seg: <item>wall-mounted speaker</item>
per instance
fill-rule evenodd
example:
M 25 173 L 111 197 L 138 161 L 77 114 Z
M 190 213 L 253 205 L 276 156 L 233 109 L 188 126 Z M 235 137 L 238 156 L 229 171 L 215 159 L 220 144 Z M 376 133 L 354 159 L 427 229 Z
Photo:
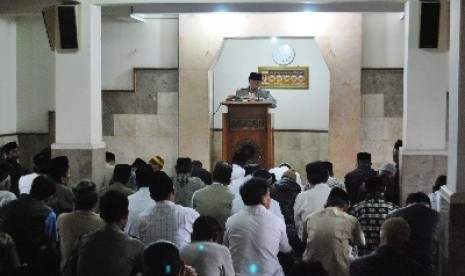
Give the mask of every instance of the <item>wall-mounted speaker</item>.
M 79 47 L 80 34 L 79 23 L 80 14 L 79 5 L 62 4 L 64 5 L 56 5 L 44 8 L 42 11 L 44 21 L 51 49 L 60 52 L 70 52 L 77 51 Z
M 419 44 L 419 48 L 438 48 L 438 40 L 440 20 L 440 3 L 436 1 L 420 1 L 421 7 L 420 35 Z

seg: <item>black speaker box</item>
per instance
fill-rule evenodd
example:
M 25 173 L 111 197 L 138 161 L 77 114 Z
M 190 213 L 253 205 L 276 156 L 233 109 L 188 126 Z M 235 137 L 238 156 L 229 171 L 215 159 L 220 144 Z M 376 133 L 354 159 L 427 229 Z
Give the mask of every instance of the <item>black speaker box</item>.
M 75 10 L 76 6 L 72 5 L 60 5 L 62 6 L 57 6 L 58 22 L 60 37 L 60 44 L 62 49 L 78 49 L 77 26 L 76 14 Z
M 437 48 L 438 46 L 439 25 L 440 21 L 440 3 L 435 1 L 422 1 L 421 4 L 421 12 L 420 31 L 419 48 Z
M 59 52 L 67 52 L 70 50 L 79 50 L 79 5 L 54 5 L 56 6 L 45 7 L 42 11 L 46 29 L 52 51 L 56 49 Z

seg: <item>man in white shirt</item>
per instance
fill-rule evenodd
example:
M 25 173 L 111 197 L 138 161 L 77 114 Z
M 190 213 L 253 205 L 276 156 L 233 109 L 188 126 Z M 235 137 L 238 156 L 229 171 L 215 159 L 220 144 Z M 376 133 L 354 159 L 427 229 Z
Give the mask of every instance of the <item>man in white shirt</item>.
M 191 241 L 191 234 L 193 230 L 192 226 L 194 222 L 199 216 L 198 212 L 191 208 L 181 206 L 174 203 L 175 195 L 172 179 L 164 172 L 162 171 L 153 172 L 153 178 L 149 186 L 150 194 L 152 198 L 156 202 L 155 206 L 148 209 L 141 213 L 136 223 L 136 227 L 142 242 L 147 245 L 158 240 L 167 240 L 173 242 L 176 246 L 181 247 L 187 244 Z
M 128 196 L 129 204 L 129 209 L 128 220 L 126 225 L 124 231 L 130 235 L 134 236 L 138 236 L 139 234 L 135 225 L 139 215 L 144 211 L 156 205 L 155 204 L 154 200 L 150 197 L 149 184 L 153 173 L 152 166 L 147 164 L 137 169 L 136 174 L 136 184 L 139 189 L 136 193 Z
M 272 181 L 272 175 L 267 171 L 262 169 L 258 169 L 254 171 L 253 170 L 252 176 L 248 178 L 244 176 L 244 182 L 248 180 L 253 177 L 256 177 L 264 179 L 268 182 L 269 186 L 270 187 L 271 187 Z M 232 203 L 232 207 L 231 214 L 235 214 L 242 210 L 243 209 L 245 205 L 240 194 L 241 193 L 237 193 Z M 284 220 L 284 215 L 283 215 L 278 201 L 271 199 L 270 206 L 269 210 L 275 215 Z
M 269 172 L 274 174 L 277 182 L 278 181 L 279 181 L 284 173 L 292 168 L 290 164 L 286 162 L 279 164 L 278 167 L 273 168 L 269 170 Z M 302 184 L 302 182 L 300 174 L 297 172 L 295 172 L 296 176 L 296 180 L 295 181 L 300 185 L 302 189 L 300 190 L 304 191 L 304 187 Z
M 218 243 L 222 232 L 222 229 L 218 221 L 212 217 L 206 216 L 200 216 L 193 224 L 192 242 L 180 249 L 181 259 L 188 265 L 193 267 L 199 275 L 209 275 L 234 276 L 235 274 L 230 253 L 228 248 Z
M 288 242 L 284 221 L 275 216 L 268 210 L 271 202 L 269 187 L 266 180 L 258 178 L 252 178 L 241 187 L 240 193 L 246 206 L 238 213 L 229 218 L 226 223 L 226 228 L 223 242 L 230 250 L 236 275 L 284 275 L 282 268 L 276 255 L 280 252 L 290 252 L 292 249 Z
M 49 148 L 46 148 L 36 155 L 35 155 L 33 159 L 34 165 L 34 172 L 21 176 L 18 183 L 19 191 L 20 195 L 25 194 L 29 194 L 33 181 L 36 177 L 40 175 L 47 174 L 50 165 L 51 159 L 51 152 Z
M 329 175 L 327 170 L 320 160 L 306 165 L 307 180 L 313 188 L 299 194 L 296 198 L 294 205 L 294 215 L 295 225 L 298 231 L 299 236 L 302 240 L 302 235 L 303 223 L 308 215 L 316 211 L 324 210 L 323 209 L 331 189 L 326 183 Z

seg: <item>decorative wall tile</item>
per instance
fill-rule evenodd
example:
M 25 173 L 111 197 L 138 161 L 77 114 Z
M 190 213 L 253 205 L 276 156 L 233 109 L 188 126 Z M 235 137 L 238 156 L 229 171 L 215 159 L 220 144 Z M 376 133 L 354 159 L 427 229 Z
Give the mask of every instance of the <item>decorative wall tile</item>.
M 382 118 L 362 118 L 362 141 L 366 140 L 371 141 L 383 141 L 384 139 L 384 119 Z
M 157 86 L 157 91 L 160 92 L 176 92 L 176 94 L 179 90 L 179 84 L 178 86 L 179 81 L 178 70 L 161 70 L 158 72 L 159 76 Z
M 403 94 L 396 91 L 388 91 L 388 92 L 384 94 L 385 99 L 384 104 L 384 116 L 387 117 L 402 117 L 403 115 Z
M 135 113 L 136 108 L 135 103 L 135 93 L 121 92 L 115 92 L 102 92 L 102 113 L 111 114 L 131 114 Z
M 114 135 L 117 136 L 127 137 L 131 137 L 135 136 L 136 128 L 136 116 L 133 114 L 115 114 L 114 117 Z
M 362 117 L 368 118 L 367 117 L 373 118 L 376 117 L 384 117 L 384 95 L 382 94 L 363 94 L 362 97 Z
M 156 92 L 148 93 L 141 93 L 137 92 L 135 97 L 135 101 L 136 107 L 135 114 L 157 114 L 157 94 Z
M 179 129 L 178 120 L 178 116 L 176 115 L 157 115 L 158 123 L 158 128 L 156 131 L 156 135 L 159 137 L 166 137 L 177 138 L 178 136 Z
M 138 137 L 155 137 L 157 133 L 158 125 L 158 120 L 157 115 L 139 114 L 135 116 L 136 120 L 135 127 L 136 125 L 135 136 Z
M 158 92 L 158 88 L 159 76 L 158 70 L 150 69 L 136 69 L 136 81 L 135 79 L 136 87 L 136 93 L 147 94 L 154 93 Z
M 166 92 L 158 92 L 157 107 L 157 113 L 160 114 L 179 114 L 179 110 L 178 93 Z

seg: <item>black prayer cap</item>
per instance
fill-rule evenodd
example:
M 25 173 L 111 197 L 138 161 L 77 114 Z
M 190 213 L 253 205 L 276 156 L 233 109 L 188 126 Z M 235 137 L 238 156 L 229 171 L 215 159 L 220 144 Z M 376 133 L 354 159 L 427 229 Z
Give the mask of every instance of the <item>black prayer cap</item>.
M 249 76 L 249 80 L 257 80 L 261 81 L 262 79 L 262 74 L 255 72 L 251 72 Z
M 3 150 L 6 154 L 7 153 L 10 151 L 19 147 L 17 143 L 15 141 L 7 143 L 3 146 Z
M 367 152 L 360 152 L 358 153 L 357 154 L 357 160 L 362 160 L 371 161 L 371 154 Z

